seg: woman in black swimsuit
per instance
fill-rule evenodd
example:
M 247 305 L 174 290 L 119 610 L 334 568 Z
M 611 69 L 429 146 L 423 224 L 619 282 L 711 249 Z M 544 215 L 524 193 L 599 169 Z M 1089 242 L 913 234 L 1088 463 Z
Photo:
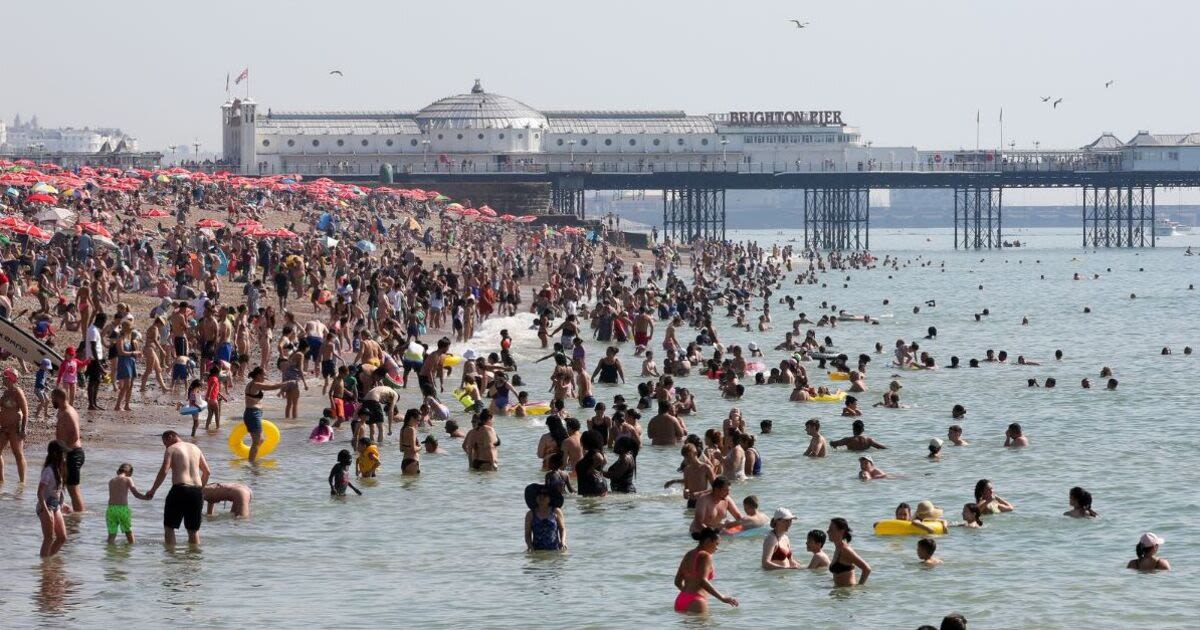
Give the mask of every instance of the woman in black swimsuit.
M 613 492 L 628 493 L 635 493 L 636 489 L 633 482 L 636 474 L 636 459 L 639 449 L 639 442 L 632 436 L 623 436 L 617 439 L 614 448 L 614 452 L 617 456 L 617 460 L 604 472 L 604 476 L 611 480 L 611 487 Z
M 616 357 L 618 350 L 616 347 L 609 347 L 606 351 L 606 356 L 599 360 L 597 366 L 592 375 L 592 380 L 594 383 L 599 375 L 599 382 L 607 384 L 617 384 L 619 379 L 621 383 L 625 383 L 625 378 L 622 365 Z
M 871 572 L 871 567 L 851 548 L 852 531 L 847 522 L 844 518 L 833 518 L 830 523 L 826 532 L 835 549 L 829 568 L 836 587 L 845 587 L 865 584 Z M 861 576 L 855 576 L 855 566 L 861 571 Z
M 583 433 L 580 439 L 585 452 L 581 460 L 574 465 L 577 478 L 579 496 L 603 496 L 607 494 L 608 490 L 604 474 L 605 458 L 603 452 L 603 444 L 599 435 L 594 431 L 590 430 Z

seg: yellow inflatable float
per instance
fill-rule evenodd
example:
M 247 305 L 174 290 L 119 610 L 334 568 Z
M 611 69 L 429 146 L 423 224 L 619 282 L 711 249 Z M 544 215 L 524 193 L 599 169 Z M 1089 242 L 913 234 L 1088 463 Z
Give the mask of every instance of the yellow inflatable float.
M 850 380 L 850 374 L 847 372 L 829 372 L 828 376 L 830 380 L 839 381 L 846 381 Z
M 840 390 L 835 393 L 812 397 L 808 400 L 814 402 L 841 402 L 846 398 L 847 394 L 845 391 Z
M 458 355 L 451 355 L 447 354 L 443 359 L 443 366 L 448 367 L 453 367 L 457 366 L 463 362 L 463 357 Z
M 237 422 L 230 434 L 228 441 L 229 448 L 235 457 L 242 459 L 249 459 L 250 443 L 248 437 L 248 432 L 244 423 Z M 262 440 L 257 454 L 260 458 L 274 452 L 280 441 L 280 430 L 275 424 L 267 420 L 263 420 Z
M 875 534 L 879 536 L 938 535 L 938 536 L 947 534 L 946 521 L 938 520 L 921 521 L 922 523 L 932 528 L 932 533 L 914 524 L 910 521 L 894 519 L 887 519 L 875 523 L 874 528 Z

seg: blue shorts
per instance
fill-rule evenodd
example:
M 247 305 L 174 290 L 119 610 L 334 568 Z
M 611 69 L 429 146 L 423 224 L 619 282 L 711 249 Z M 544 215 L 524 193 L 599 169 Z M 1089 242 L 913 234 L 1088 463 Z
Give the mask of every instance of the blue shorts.
M 233 345 L 227 342 L 219 345 L 216 354 L 216 359 L 219 361 L 231 362 L 233 354 Z
M 242 418 L 248 432 L 252 434 L 262 434 L 262 421 L 263 411 L 259 408 L 246 408 Z
M 308 345 L 307 358 L 310 360 L 318 360 L 320 352 L 323 345 L 323 341 L 321 337 L 313 336 L 308 336 L 307 339 Z
M 174 365 L 172 369 L 172 380 L 182 381 L 186 381 L 188 377 L 188 369 L 187 365 Z

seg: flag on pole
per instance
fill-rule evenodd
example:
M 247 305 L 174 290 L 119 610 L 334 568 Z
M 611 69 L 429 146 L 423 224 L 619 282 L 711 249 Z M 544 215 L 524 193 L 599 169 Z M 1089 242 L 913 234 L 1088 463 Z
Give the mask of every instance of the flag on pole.
M 1003 123 L 1003 110 L 1004 109 L 1000 108 L 999 118 L 999 122 Z
M 248 79 L 248 67 L 243 69 L 243 70 L 237 77 L 234 82 L 235 85 L 240 84 L 244 80 Z
M 981 122 L 980 121 L 980 111 L 981 110 L 977 109 L 977 123 Z M 241 80 L 240 76 L 239 78 L 239 82 Z
M 229 92 L 230 88 L 230 75 L 231 74 L 227 73 L 226 80 L 226 92 Z

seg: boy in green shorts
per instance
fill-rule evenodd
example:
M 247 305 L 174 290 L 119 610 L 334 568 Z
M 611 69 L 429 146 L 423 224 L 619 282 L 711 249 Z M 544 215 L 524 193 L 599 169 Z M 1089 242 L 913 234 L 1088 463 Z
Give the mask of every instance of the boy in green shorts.
M 109 481 L 109 499 L 106 514 L 106 520 L 108 535 L 107 544 L 113 544 L 119 531 L 123 531 L 126 535 L 128 543 L 133 544 L 135 540 L 131 525 L 132 514 L 128 504 L 128 496 L 130 492 L 137 498 L 143 500 L 147 499 L 145 495 L 137 490 L 132 479 L 133 467 L 130 463 L 122 463 L 118 468 L 116 476 Z

